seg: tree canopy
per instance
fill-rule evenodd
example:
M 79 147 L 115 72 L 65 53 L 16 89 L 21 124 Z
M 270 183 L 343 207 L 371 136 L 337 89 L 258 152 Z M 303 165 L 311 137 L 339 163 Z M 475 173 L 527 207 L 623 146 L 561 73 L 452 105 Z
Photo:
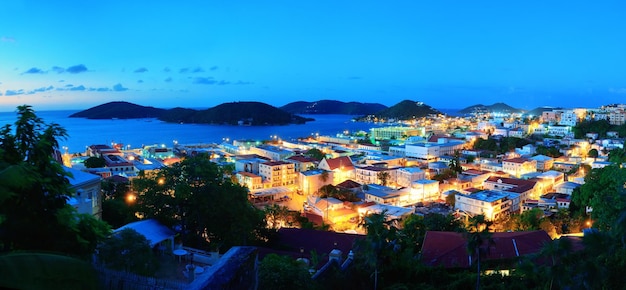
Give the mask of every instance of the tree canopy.
M 220 167 L 215 163 L 211 162 L 206 154 L 200 154 L 196 156 L 187 158 L 182 161 L 153 174 L 140 173 L 138 178 L 133 183 L 133 187 L 138 195 L 136 200 L 138 213 L 146 218 L 155 218 L 164 224 L 179 230 L 185 243 L 198 248 L 205 248 L 209 246 L 219 249 L 227 249 L 234 245 L 245 245 L 259 238 L 260 232 L 264 227 L 264 213 L 253 206 L 248 200 L 248 193 L 246 188 L 232 183 L 231 179 L 225 178 Z
M 105 237 L 110 230 L 109 226 L 90 215 L 78 215 L 75 209 L 66 202 L 74 194 L 70 189 L 69 174 L 53 156 L 58 152 L 58 140 L 68 137 L 66 131 L 57 124 L 47 124 L 37 116 L 29 105 L 18 106 L 18 118 L 14 125 L 5 125 L 0 131 L 0 244 L 4 251 L 23 250 L 38 250 L 60 252 L 88 258 L 93 251 L 97 242 Z

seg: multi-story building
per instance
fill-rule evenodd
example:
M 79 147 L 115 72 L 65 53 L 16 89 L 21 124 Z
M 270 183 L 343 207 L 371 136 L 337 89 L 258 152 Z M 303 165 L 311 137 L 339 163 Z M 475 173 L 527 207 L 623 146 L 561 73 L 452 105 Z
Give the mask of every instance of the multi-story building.
M 70 184 L 70 189 L 74 191 L 73 196 L 69 197 L 68 204 L 74 207 L 78 213 L 90 214 L 101 220 L 102 216 L 102 209 L 101 188 L 101 176 L 92 174 L 71 168 L 64 167 L 64 170 L 73 176 L 68 177 Z
M 409 200 L 410 203 L 414 203 L 426 201 L 431 201 L 436 200 L 440 198 L 439 186 L 439 182 L 435 180 L 422 179 L 412 182 L 410 191 Z
M 536 167 L 537 171 L 542 172 L 550 170 L 553 167 L 554 159 L 548 156 L 542 155 L 537 155 L 530 158 L 536 162 Z
M 301 155 L 296 155 L 288 158 L 285 161 L 292 163 L 295 165 L 295 171 L 297 172 L 301 172 L 309 170 L 315 168 L 317 165 L 317 161 L 309 157 Z
M 320 187 L 333 183 L 333 172 L 320 169 L 312 169 L 314 170 L 303 171 L 298 173 L 298 187 L 304 195 L 308 195 L 317 193 Z
M 578 116 L 575 110 L 564 110 L 561 114 L 560 120 L 559 120 L 558 124 L 561 125 L 569 127 L 577 126 L 576 125 L 578 121 Z
M 287 187 L 291 187 L 295 186 L 296 181 L 297 177 L 295 170 L 295 164 L 283 161 L 272 161 L 259 164 L 259 175 L 265 180 L 270 183 L 270 187 L 279 187 L 283 186 Z
M 397 185 L 401 187 L 409 187 L 413 181 L 424 179 L 426 174 L 423 170 L 417 167 L 406 167 L 402 168 L 398 168 L 396 173 L 397 175 Z
M 388 127 L 370 128 L 370 136 L 376 140 L 391 139 L 403 139 L 409 136 L 425 136 L 425 128 L 423 127 L 413 128 L 415 127 L 406 127 L 397 126 L 393 127 Z
M 502 170 L 507 173 L 519 178 L 521 175 L 533 172 L 536 172 L 537 168 L 537 162 L 531 159 L 519 157 L 520 158 L 515 158 L 503 160 L 502 165 Z
M 437 142 L 426 142 L 410 144 L 405 144 L 405 156 L 415 158 L 423 161 L 432 162 L 438 160 L 439 156 L 448 155 L 453 155 L 457 151 L 459 151 L 463 149 L 466 143 L 464 141 L 456 140 L 452 140 L 445 138 L 439 138 Z
M 333 158 L 326 158 L 321 161 L 318 165 L 318 169 L 323 169 L 329 171 L 333 171 L 333 184 L 335 185 L 340 183 L 346 180 L 354 178 L 355 174 L 355 169 L 351 159 L 345 155 L 341 157 Z
M 611 125 L 623 125 L 626 121 L 626 111 L 622 108 L 615 108 L 609 112 L 609 114 L 608 118 Z
M 511 208 L 512 202 L 509 197 L 509 193 L 489 190 L 485 190 L 473 193 L 468 195 L 456 194 L 455 208 L 472 216 L 477 215 L 484 215 L 487 220 L 495 220 L 509 214 Z
M 262 177 L 253 173 L 249 172 L 242 171 L 238 172 L 237 172 L 236 176 L 239 183 L 241 185 L 246 187 L 252 192 L 259 190 L 264 188 Z
M 274 161 L 280 161 L 285 159 L 296 154 L 291 150 L 289 150 L 275 146 L 267 145 L 258 145 L 256 146 L 252 146 L 249 151 L 250 153 L 259 155 L 260 156 L 268 158 Z
M 391 168 L 372 166 L 367 166 L 365 167 L 355 167 L 355 181 L 362 184 L 382 184 L 382 180 L 379 178 L 382 171 L 383 172 L 388 172 L 387 179 L 384 181 L 388 184 L 396 184 L 397 174 L 397 168 Z
M 540 190 L 536 186 L 538 182 L 530 180 L 525 180 L 514 178 L 507 178 L 495 176 L 491 176 L 484 181 L 483 187 L 488 190 L 493 190 L 510 192 L 519 194 L 520 200 L 523 201 L 527 199 L 537 198 L 540 194 Z

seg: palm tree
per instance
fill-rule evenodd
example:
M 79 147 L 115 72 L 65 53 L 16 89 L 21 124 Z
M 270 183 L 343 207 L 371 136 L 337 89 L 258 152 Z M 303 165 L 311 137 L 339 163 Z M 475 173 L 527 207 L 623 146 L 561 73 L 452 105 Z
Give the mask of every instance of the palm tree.
M 389 172 L 385 171 L 380 171 L 377 175 L 378 178 L 381 184 L 381 185 L 386 186 L 388 182 L 388 180 L 390 176 Z
M 467 249 L 469 253 L 475 256 L 477 268 L 476 290 L 480 289 L 481 257 L 489 253 L 490 246 L 494 244 L 489 229 L 493 223 L 486 219 L 484 215 L 477 215 L 470 218 L 468 227 L 469 231 L 467 238 L 468 240 L 467 245 Z

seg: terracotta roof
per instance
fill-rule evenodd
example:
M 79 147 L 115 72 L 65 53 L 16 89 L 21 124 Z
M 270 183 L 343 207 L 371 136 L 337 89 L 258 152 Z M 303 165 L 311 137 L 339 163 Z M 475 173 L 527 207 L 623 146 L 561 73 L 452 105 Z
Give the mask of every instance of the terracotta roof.
M 249 172 L 241 171 L 236 173 L 243 176 L 254 177 L 260 177 L 260 176 Z
M 523 191 L 522 192 L 532 188 L 536 185 L 536 181 L 518 179 L 514 178 L 508 178 L 495 176 L 491 176 L 485 180 L 485 182 L 494 183 L 499 183 L 503 184 L 510 185 L 516 188 L 518 188 Z
M 271 161 L 262 163 L 261 164 L 269 166 L 274 166 L 283 165 L 294 164 L 292 163 L 291 163 L 283 161 Z
M 471 266 L 470 261 L 476 259 L 468 254 L 466 236 L 460 233 L 452 232 L 448 232 L 428 231 L 425 236 L 422 248 L 421 260 L 427 265 L 432 266 L 442 266 L 448 268 L 468 268 Z M 516 232 L 502 232 L 492 233 L 493 244 L 489 247 L 485 260 L 506 260 L 539 252 L 545 244 L 552 240 L 544 230 L 538 231 Z
M 350 158 L 346 156 L 342 156 L 342 157 L 333 158 L 329 159 L 325 159 L 328 165 L 331 170 L 342 168 L 350 170 L 354 168 L 354 166 Z
M 530 159 L 521 157 L 517 157 L 519 158 L 514 158 L 503 160 L 503 162 L 518 163 L 524 163 L 530 161 Z
M 294 155 L 296 156 L 292 156 L 288 158 L 287 159 L 287 160 L 291 160 L 303 163 L 308 162 L 315 162 L 316 160 L 306 156 L 300 155 Z
M 346 180 L 336 185 L 336 187 L 344 188 L 348 189 L 357 188 L 361 187 L 361 184 L 352 180 Z
M 277 237 L 273 243 L 276 249 L 262 248 L 259 249 L 259 259 L 261 260 L 266 255 L 270 253 L 278 253 L 287 254 L 295 258 L 303 257 L 310 258 L 311 252 L 314 251 L 320 256 L 324 255 L 327 257 L 330 252 L 334 249 L 338 249 L 342 251 L 342 256 L 345 259 L 357 240 L 365 239 L 364 235 L 341 233 L 329 231 L 321 231 L 308 229 L 286 228 L 282 228 L 278 230 Z M 328 260 L 320 259 L 320 263 L 324 263 Z

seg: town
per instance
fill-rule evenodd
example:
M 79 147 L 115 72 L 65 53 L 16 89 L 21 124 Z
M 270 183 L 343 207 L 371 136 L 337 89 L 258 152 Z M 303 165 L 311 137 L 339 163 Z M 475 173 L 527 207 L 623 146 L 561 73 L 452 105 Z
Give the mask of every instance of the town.
M 193 178 L 182 181 L 184 173 L 168 173 L 169 168 L 201 157 L 186 167 L 201 168 L 206 160 L 217 166 L 224 179 L 244 188 L 250 204 L 264 213 L 266 226 L 276 231 L 286 249 L 259 249 L 259 255 L 282 254 L 307 263 L 312 279 L 322 279 L 334 262 L 339 272 L 350 265 L 359 253 L 354 247 L 355 243 L 370 236 L 373 217 L 380 218 L 380 223 L 402 231 L 410 220 L 440 218 L 444 225 L 425 232 L 415 251 L 425 265 L 449 269 L 472 268 L 477 261 L 480 274 L 481 243 L 475 253 L 465 250 L 469 237 L 451 229 L 473 228 L 478 233 L 490 233 L 490 241 L 498 241 L 487 248 L 499 255 L 485 254 L 486 272 L 507 275 L 514 266 L 510 261 L 539 254 L 546 243 L 564 239 L 580 250 L 583 246 L 581 236 L 598 228 L 612 228 L 605 220 L 592 218 L 597 211 L 589 198 L 574 200 L 591 173 L 617 162 L 624 162 L 624 136 L 626 132 L 626 105 L 610 105 L 599 108 L 547 109 L 538 114 L 477 111 L 465 117 L 435 115 L 407 120 L 371 118 L 379 125 L 366 132 L 342 132 L 330 137 L 312 133 L 296 140 L 283 140 L 276 134 L 265 140 L 231 140 L 225 137 L 221 144 L 158 144 L 136 148 L 120 144 L 92 144 L 83 152 L 71 153 L 65 148 L 57 156 L 71 175 L 69 181 L 75 193 L 68 201 L 77 211 L 110 222 L 116 234 L 130 228 L 144 235 L 156 251 L 172 255 L 189 267 L 181 271 L 192 284 L 177 285 L 173 288 L 203 289 L 212 277 L 207 272 L 243 252 L 197 249 L 180 243 L 181 235 L 191 235 L 192 214 L 183 209 L 190 201 L 171 209 L 172 228 L 146 216 L 152 216 L 134 206 L 156 189 L 174 197 L 192 189 L 183 189 L 191 183 L 203 182 Z M 124 214 L 112 214 L 114 198 L 125 201 L 117 206 L 117 211 L 131 211 Z M 206 242 L 219 239 L 205 233 Z M 327 255 L 328 262 L 318 262 L 320 255 Z M 250 255 L 247 247 L 233 247 Z M 577 210 L 569 207 L 577 202 Z
M 283 235 L 306 235 L 293 231 L 302 226 L 288 212 L 304 217 L 315 228 L 354 236 L 351 241 L 367 233 L 366 219 L 372 215 L 382 215 L 386 222 L 400 222 L 412 216 L 448 216 L 467 226 L 478 217 L 484 218 L 483 224 L 496 235 L 523 231 L 515 237 L 499 236 L 514 243 L 524 241 L 536 245 L 523 254 L 538 253 L 546 241 L 569 238 L 580 247 L 580 237 L 594 225 L 592 204 L 582 204 L 584 216 L 570 217 L 571 195 L 585 183 L 585 178 L 592 170 L 610 165 L 615 152 L 623 152 L 626 117 L 626 105 L 610 105 L 599 108 L 547 109 L 536 115 L 518 113 L 479 111 L 465 117 L 436 115 L 408 120 L 370 119 L 380 125 L 365 132 L 342 132 L 330 137 L 314 134 L 295 140 L 283 140 L 276 134 L 265 140 L 231 140 L 224 138 L 222 144 L 180 144 L 174 140 L 172 145 L 160 144 L 135 148 L 121 144 L 93 144 L 84 152 L 77 153 L 61 152 L 63 164 L 75 175 L 71 181 L 78 193 L 69 201 L 78 211 L 102 218 L 103 210 L 102 201 L 111 195 L 101 185 L 103 179 L 119 184 L 132 184 L 135 179 L 158 172 L 189 157 L 205 156 L 222 169 L 226 178 L 246 188 L 249 202 L 265 212 L 268 225 Z M 421 249 L 422 261 L 431 266 L 455 267 L 450 259 L 462 259 L 467 253 L 456 256 L 432 256 L 434 252 L 446 251 L 445 246 L 437 243 L 437 239 L 458 239 L 460 243 L 465 243 L 463 236 L 439 237 L 433 232 L 425 237 Z M 128 191 L 124 193 L 126 202 L 131 205 L 141 194 L 128 186 Z M 186 247 L 185 253 L 195 252 L 197 259 L 202 259 L 202 251 Z M 342 256 L 342 250 L 325 249 L 331 256 Z M 520 256 L 517 247 L 502 255 Z M 343 256 L 352 252 L 351 245 L 343 246 Z M 524 220 L 525 213 L 536 220 L 529 222 Z M 300 245 L 300 255 L 309 257 Z

